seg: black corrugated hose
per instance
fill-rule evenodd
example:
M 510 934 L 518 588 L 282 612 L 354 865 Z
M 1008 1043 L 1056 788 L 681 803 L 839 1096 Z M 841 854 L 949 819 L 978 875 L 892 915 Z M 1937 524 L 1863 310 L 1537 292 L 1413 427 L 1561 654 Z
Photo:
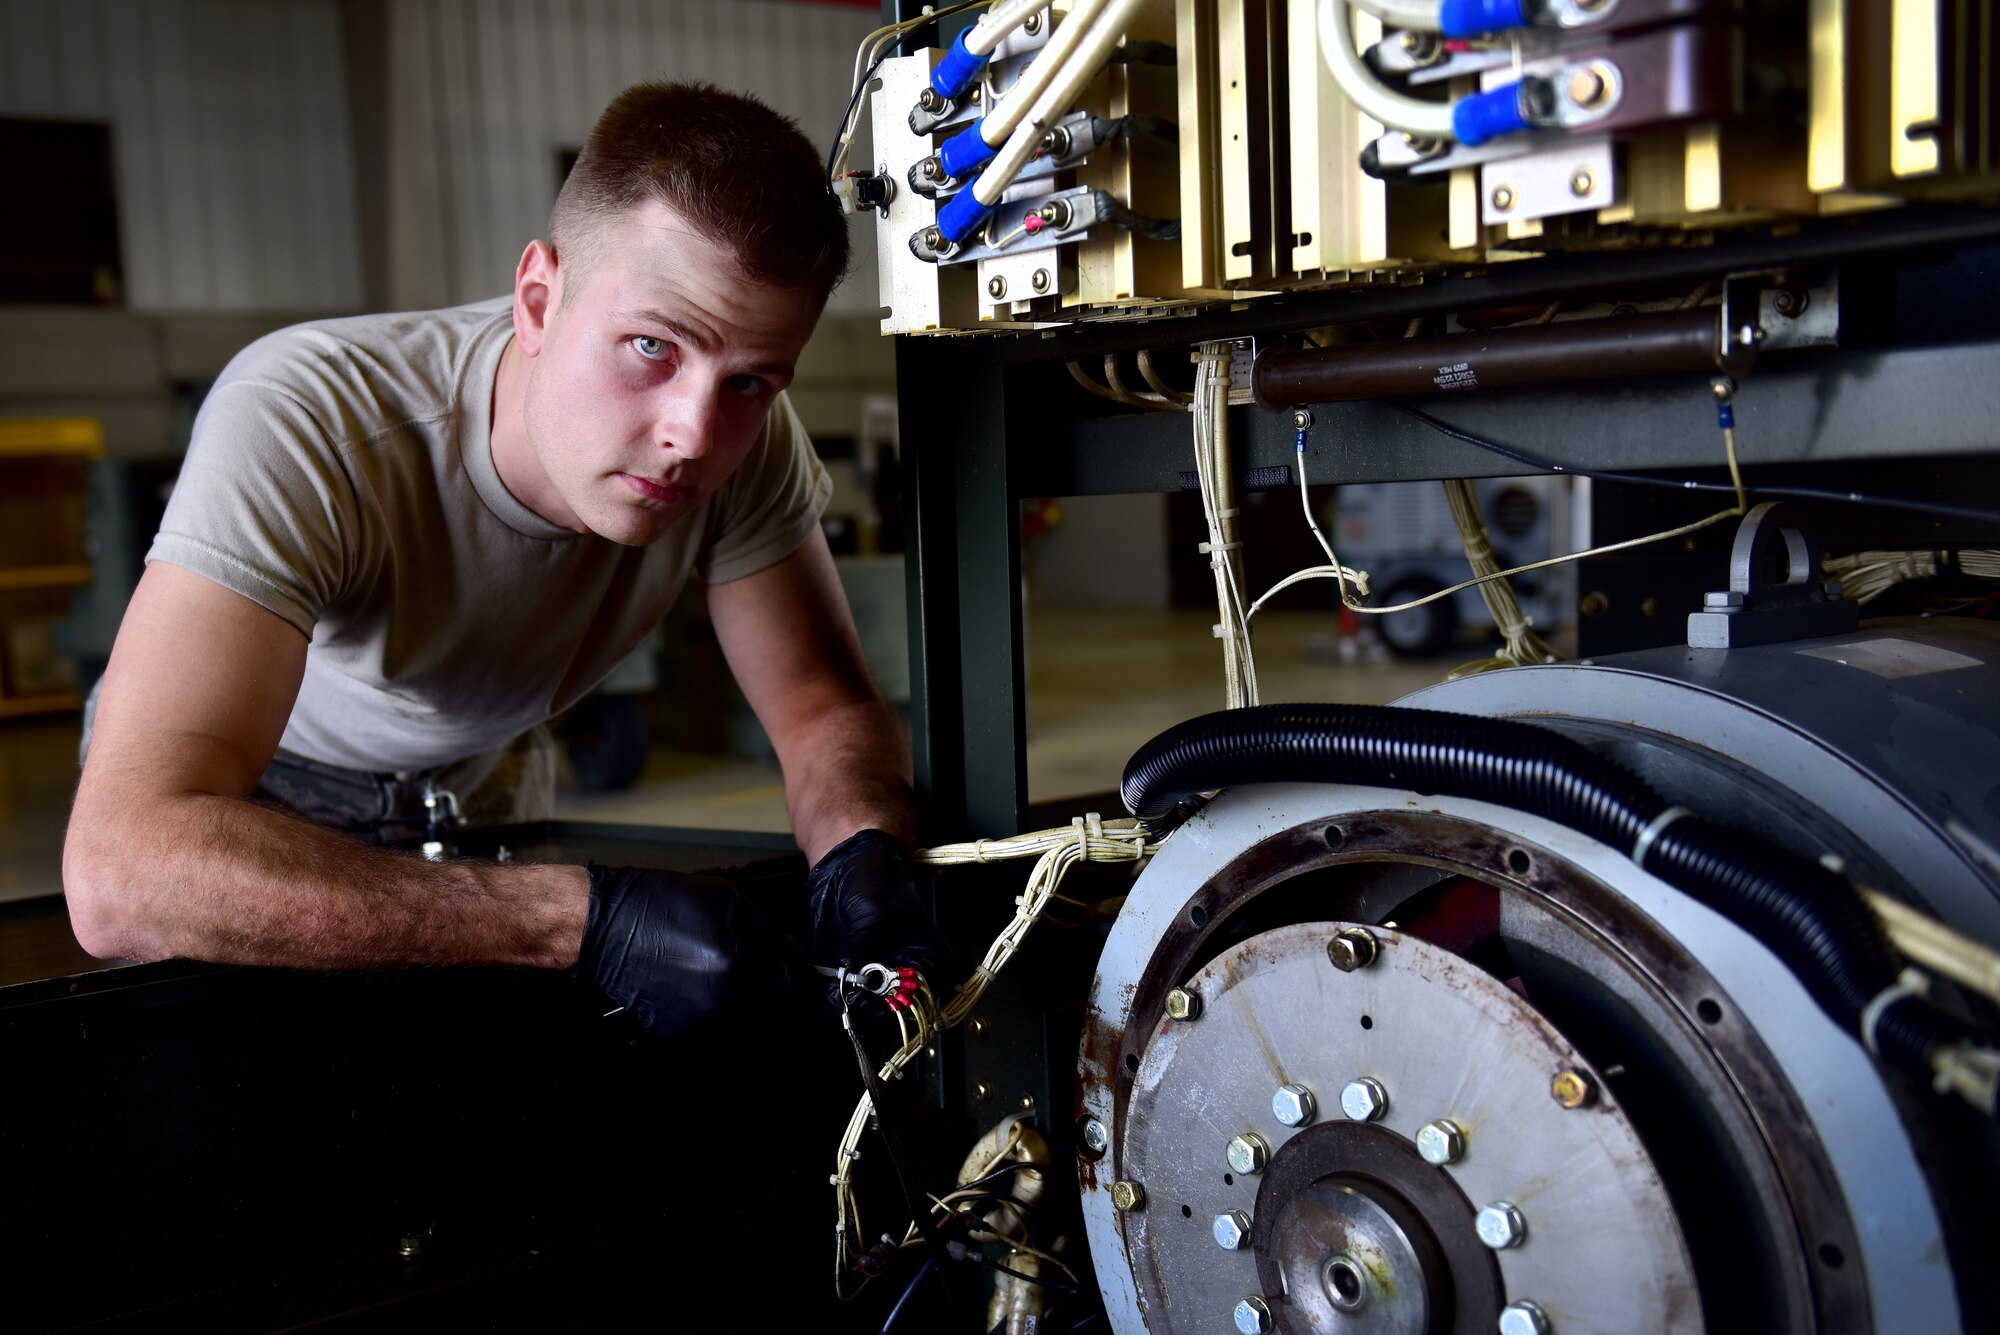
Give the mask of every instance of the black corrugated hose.
M 1138 750 L 1125 770 L 1121 794 L 1129 810 L 1160 836 L 1191 815 L 1201 794 L 1234 786 L 1278 782 L 1334 782 L 1398 788 L 1484 801 L 1543 816 L 1632 856 L 1649 829 L 1655 831 L 1638 864 L 1748 931 L 1777 954 L 1838 1026 L 1857 1035 L 1868 1003 L 1897 983 L 1902 963 L 1876 916 L 1852 885 L 1823 866 L 1692 814 L 1655 824 L 1670 808 L 1646 783 L 1567 737 L 1531 724 L 1401 707 L 1324 704 L 1252 706 L 1200 716 L 1169 729 Z M 1969 1035 L 1965 1027 L 1918 996 L 1905 996 L 1883 1008 L 1876 1025 L 1877 1049 L 1884 1059 L 1930 1082 L 1932 1053 Z

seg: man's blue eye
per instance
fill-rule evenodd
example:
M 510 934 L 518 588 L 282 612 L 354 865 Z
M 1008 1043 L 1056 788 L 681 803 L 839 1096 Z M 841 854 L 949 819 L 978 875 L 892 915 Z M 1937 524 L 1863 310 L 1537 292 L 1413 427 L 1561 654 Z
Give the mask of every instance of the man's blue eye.
M 766 383 L 761 377 L 750 375 L 736 375 L 729 378 L 730 388 L 741 395 L 754 396 L 763 393 Z
M 634 336 L 630 341 L 635 350 L 643 357 L 653 361 L 661 361 L 665 359 L 667 348 L 665 341 L 655 336 Z

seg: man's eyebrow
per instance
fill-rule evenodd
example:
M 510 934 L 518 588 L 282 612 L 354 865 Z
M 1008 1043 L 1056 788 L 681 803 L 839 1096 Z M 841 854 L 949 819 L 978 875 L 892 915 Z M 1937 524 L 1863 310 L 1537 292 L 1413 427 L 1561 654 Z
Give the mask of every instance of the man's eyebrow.
M 625 321 L 635 321 L 649 323 L 665 329 L 676 337 L 704 352 L 712 351 L 713 341 L 704 333 L 654 308 L 636 308 L 629 310 L 614 312 L 614 318 Z

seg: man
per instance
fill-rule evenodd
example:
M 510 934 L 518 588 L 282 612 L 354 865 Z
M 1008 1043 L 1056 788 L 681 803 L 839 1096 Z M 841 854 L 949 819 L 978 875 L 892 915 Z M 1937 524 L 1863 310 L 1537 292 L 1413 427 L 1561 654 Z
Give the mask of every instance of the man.
M 239 353 L 204 404 L 186 467 L 119 633 L 96 706 L 63 862 L 74 931 L 94 955 L 335 968 L 403 964 L 572 966 L 656 1028 L 678 1029 L 777 977 L 769 944 L 726 884 L 637 869 L 433 863 L 357 841 L 415 829 L 424 795 L 445 787 L 475 820 L 546 817 L 554 773 L 540 725 L 581 698 L 660 620 L 691 574 L 705 579 L 717 638 L 782 761 L 795 838 L 811 861 L 816 956 L 935 966 L 942 946 L 908 882 L 909 760 L 898 722 L 873 688 L 818 522 L 828 483 L 782 392 L 847 257 L 846 232 L 810 142 L 762 104 L 700 85 L 639 85 L 607 108 L 558 198 L 549 233 L 521 255 L 511 300 L 439 312 L 330 321 L 280 332 Z

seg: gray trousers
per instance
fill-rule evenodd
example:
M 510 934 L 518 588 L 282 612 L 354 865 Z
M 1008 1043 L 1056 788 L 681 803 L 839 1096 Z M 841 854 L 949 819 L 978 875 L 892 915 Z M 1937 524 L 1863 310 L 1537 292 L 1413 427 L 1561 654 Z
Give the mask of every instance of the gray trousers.
M 425 801 L 427 795 L 439 795 L 438 815 L 453 807 L 463 825 L 477 827 L 546 820 L 553 816 L 556 770 L 555 743 L 550 728 L 540 724 L 494 750 L 419 771 L 371 772 L 330 765 L 278 749 L 251 796 L 316 824 L 385 845 L 421 842 L 431 834 L 433 810 Z M 79 761 L 87 754 L 99 691 L 94 687 L 85 703 Z

